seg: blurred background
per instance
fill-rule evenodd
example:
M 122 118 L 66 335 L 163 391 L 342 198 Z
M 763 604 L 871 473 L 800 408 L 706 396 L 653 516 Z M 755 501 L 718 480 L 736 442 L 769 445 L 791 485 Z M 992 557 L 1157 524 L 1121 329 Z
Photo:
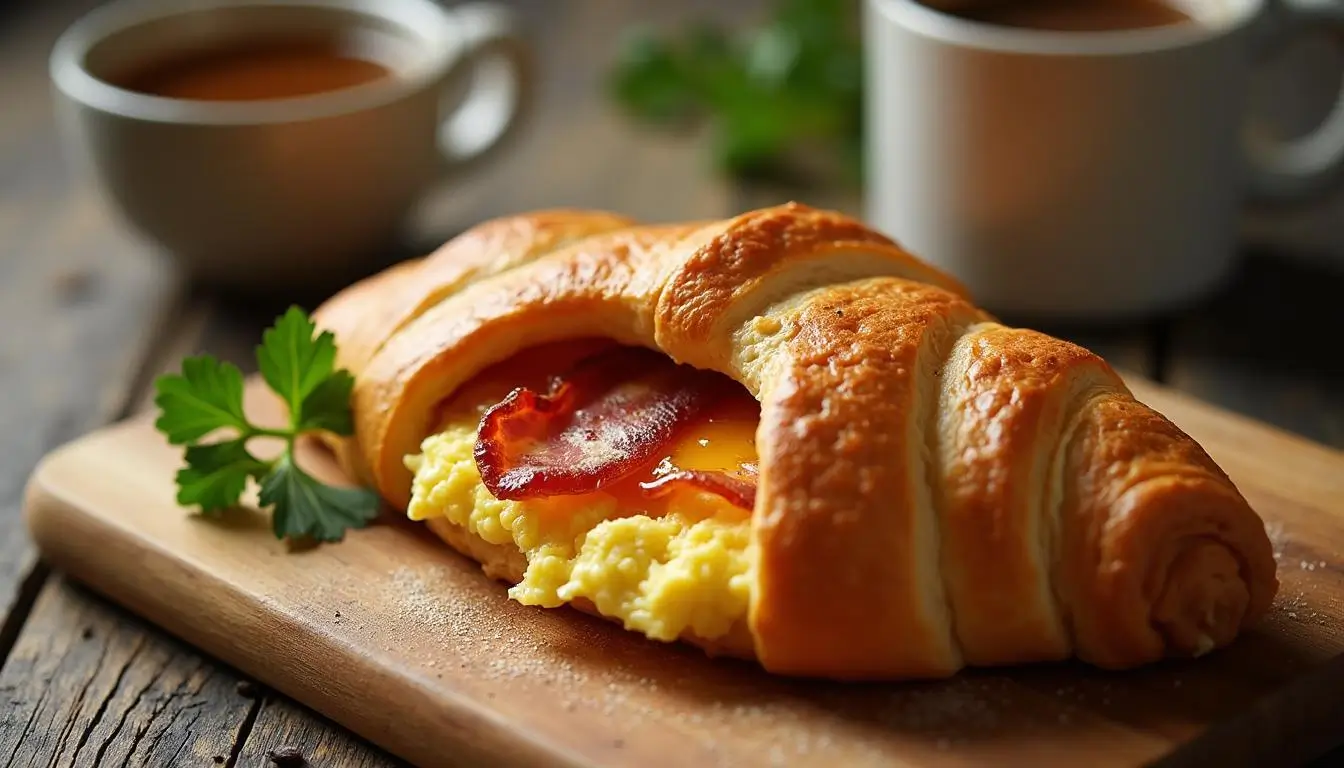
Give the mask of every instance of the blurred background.
M 533 109 L 507 150 L 435 186 L 416 209 L 407 238 L 370 257 L 369 272 L 394 259 L 424 253 L 468 226 L 492 216 L 550 206 L 606 207 L 648 221 L 712 218 L 790 199 L 862 214 L 862 71 L 856 0 L 766 0 L 655 2 L 505 0 L 519 17 L 533 46 L 538 75 Z M 5 254 L 1 309 L 6 329 L 0 362 L 8 393 L 72 402 L 87 398 L 87 381 L 41 378 L 40 371 L 88 370 L 101 380 L 128 363 L 148 329 L 164 327 L 161 305 L 182 305 L 184 287 L 171 262 L 126 232 L 64 155 L 54 129 L 47 57 L 59 32 L 98 3 L 82 0 L 6 3 L 0 11 L 0 234 Z M 1051 323 L 1045 329 L 1090 345 L 1120 365 L 1328 443 L 1344 444 L 1344 371 L 1334 355 L 1321 355 L 1313 331 L 1341 321 L 1338 298 L 1344 279 L 1344 191 L 1338 187 L 1305 204 L 1242 212 L 1238 276 L 1226 289 L 1177 313 L 1104 328 Z M 1340 93 L 1341 50 L 1328 34 L 1302 36 L 1274 54 L 1253 80 L 1252 103 L 1279 136 L 1299 135 L 1320 121 Z M 0 411 L 7 420 L 31 415 L 31 407 Z M 25 457 L 51 441 L 34 437 Z M 310 306 L 323 297 L 291 297 Z
M 861 52 L 853 0 L 646 0 L 504 0 L 518 14 L 534 47 L 538 76 L 533 112 L 507 151 L 436 186 L 417 208 L 405 239 L 370 257 L 368 269 L 428 251 L 475 222 L 511 212 L 558 206 L 605 208 L 651 222 L 725 217 L 745 209 L 793 200 L 861 215 L 863 197 Z M 10 0 L 0 6 L 0 486 L 0 656 L 6 658 L 0 691 L 75 690 L 98 677 L 91 665 L 64 666 L 51 656 L 49 637 L 93 625 L 130 639 L 156 650 L 159 665 L 194 659 L 192 652 L 70 584 L 47 580 L 22 532 L 19 514 L 23 484 L 41 454 L 90 429 L 148 406 L 148 382 L 187 352 L 204 349 L 250 368 L 252 348 L 283 302 L 247 302 L 216 295 L 185 282 L 171 262 L 125 230 L 67 159 L 54 126 L 47 58 L 60 31 L 98 3 L 87 0 Z M 1082 343 L 1126 370 L 1334 447 L 1344 447 L 1344 357 L 1334 347 L 1344 316 L 1344 189 L 1333 189 L 1316 201 L 1292 208 L 1243 210 L 1237 276 L 1216 294 L 1172 313 L 1115 324 L 1084 325 L 1006 317 Z M 1322 34 L 1301 39 L 1279 52 L 1255 78 L 1251 101 L 1281 136 L 1298 135 L 1321 120 L 1340 93 L 1341 47 Z M 316 717 L 279 702 L 286 728 L 325 728 Z M 320 731 L 332 748 L 366 755 L 337 731 Z M 312 308 L 322 296 L 294 296 L 289 299 Z M 56 719 L 83 717 L 80 703 Z

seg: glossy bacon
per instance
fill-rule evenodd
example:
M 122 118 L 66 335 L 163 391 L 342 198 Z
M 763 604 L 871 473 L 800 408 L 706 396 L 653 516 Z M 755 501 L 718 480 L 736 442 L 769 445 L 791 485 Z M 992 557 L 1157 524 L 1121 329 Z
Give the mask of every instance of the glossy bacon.
M 584 359 L 567 375 L 553 379 L 547 395 L 525 388 L 518 388 L 483 415 L 474 454 L 483 482 L 496 498 L 511 500 L 592 492 L 622 478 L 652 461 L 696 417 L 731 391 L 732 382 L 721 375 L 677 364 L 660 353 L 640 348 L 619 348 Z
M 649 481 L 640 483 L 640 487 L 650 496 L 657 496 L 665 494 L 678 487 L 690 486 L 719 495 L 731 503 L 746 510 L 754 509 L 756 486 L 755 480 L 724 472 L 697 470 L 678 470 Z

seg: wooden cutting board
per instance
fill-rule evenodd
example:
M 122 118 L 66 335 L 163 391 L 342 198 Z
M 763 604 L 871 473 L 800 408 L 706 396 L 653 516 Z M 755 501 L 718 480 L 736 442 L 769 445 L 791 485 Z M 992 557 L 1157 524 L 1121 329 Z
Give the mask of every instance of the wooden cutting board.
M 656 643 L 574 611 L 524 607 L 506 600 L 505 587 L 410 523 L 390 517 L 339 544 L 292 552 L 271 536 L 266 516 L 243 508 L 212 522 L 175 506 L 173 479 L 181 455 L 152 429 L 152 413 L 83 437 L 48 455 L 31 479 L 26 512 L 34 538 L 51 563 L 155 623 L 416 764 L 699 766 L 794 765 L 1182 765 L 1292 765 L 1344 739 L 1344 455 L 1131 378 L 1135 393 L 1193 434 L 1226 469 L 1270 525 L 1283 587 L 1270 617 L 1231 648 L 1196 661 L 1166 663 L 1130 673 L 1105 673 L 1072 663 L 968 672 L 943 683 L 849 685 L 774 679 L 741 662 L 708 660 L 693 649 Z M 255 380 L 249 384 L 249 410 L 267 408 L 268 399 Z M 328 457 L 315 450 L 303 460 L 333 478 Z

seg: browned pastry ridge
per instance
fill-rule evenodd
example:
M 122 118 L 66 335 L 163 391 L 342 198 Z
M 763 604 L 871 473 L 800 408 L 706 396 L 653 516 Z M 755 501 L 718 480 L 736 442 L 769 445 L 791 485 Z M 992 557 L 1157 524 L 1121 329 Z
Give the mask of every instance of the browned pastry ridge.
M 434 428 L 438 406 L 479 372 L 542 343 L 593 336 L 658 350 L 676 361 L 722 373 L 741 383 L 762 405 L 757 436 L 761 475 L 749 529 L 753 563 L 749 612 L 742 626 L 715 641 L 683 637 L 714 652 L 753 657 L 769 672 L 848 679 L 928 678 L 950 675 L 966 665 L 1002 665 L 1076 657 L 1105 668 L 1126 668 L 1224 647 L 1266 612 L 1279 586 L 1265 524 L 1204 450 L 1166 418 L 1137 401 L 1105 360 L 1078 346 L 1032 330 L 1006 327 L 975 306 L 959 283 L 853 218 L 790 203 L 718 221 L 646 226 L 606 212 L 554 210 L 488 220 L 424 258 L 389 270 L 345 289 L 318 309 L 315 319 L 338 338 L 341 365 L 355 373 L 355 437 L 330 440 L 344 465 L 398 509 L 407 508 L 412 478 L 403 461 Z M 438 519 L 430 527 L 497 578 L 518 580 L 525 564 L 519 555 Z

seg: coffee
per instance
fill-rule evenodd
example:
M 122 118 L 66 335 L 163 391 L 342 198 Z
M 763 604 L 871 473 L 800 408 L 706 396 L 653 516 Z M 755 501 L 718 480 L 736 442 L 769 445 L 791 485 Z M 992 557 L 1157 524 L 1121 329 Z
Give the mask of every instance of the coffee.
M 291 41 L 246 44 L 200 51 L 152 63 L 118 79 L 115 84 L 126 89 L 148 94 L 179 99 L 214 101 L 266 100 L 304 96 L 352 87 L 385 77 L 390 71 L 385 65 L 351 54 L 348 47 L 335 40 L 295 40 Z
M 1154 0 L 989 0 L 970 10 L 958 13 L 960 17 L 975 21 L 1004 26 L 1059 31 L 1100 31 L 1155 27 L 1189 21 L 1191 17 L 1170 3 Z

